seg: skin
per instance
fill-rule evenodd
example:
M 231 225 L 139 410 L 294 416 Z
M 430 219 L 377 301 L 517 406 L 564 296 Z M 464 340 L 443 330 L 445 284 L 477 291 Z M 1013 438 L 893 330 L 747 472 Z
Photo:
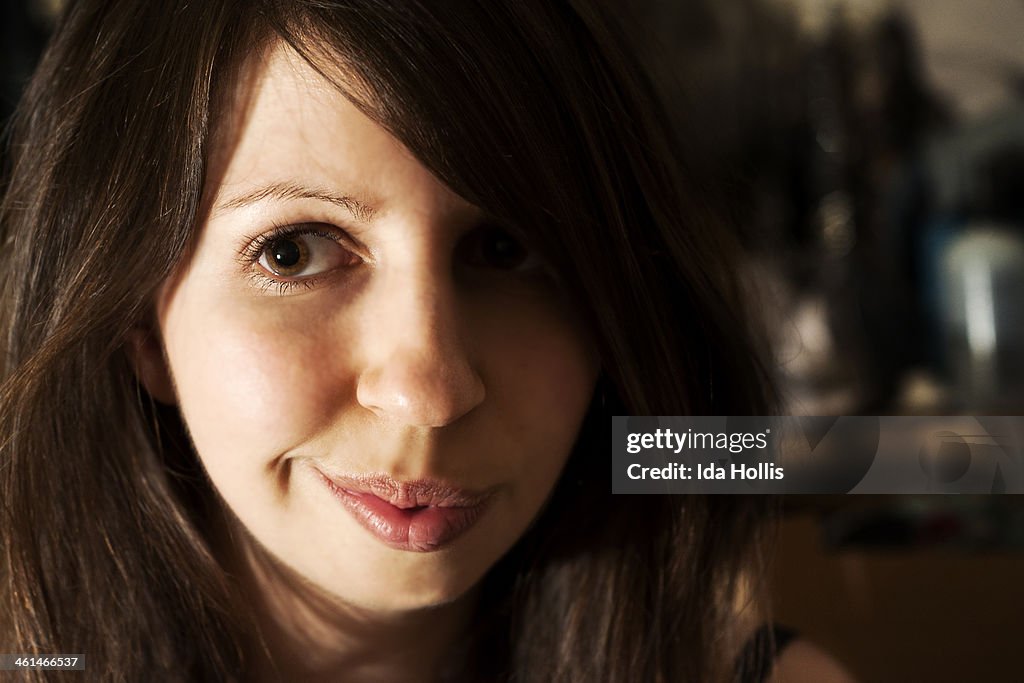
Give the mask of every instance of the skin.
M 836 659 L 828 652 L 807 639 L 799 637 L 788 644 L 775 658 L 767 679 L 767 683 L 857 683 L 857 679 Z M 733 660 L 738 659 L 749 641 L 760 627 L 772 617 L 760 605 L 751 602 L 742 592 L 736 603 L 737 637 L 731 646 Z
M 538 258 L 526 248 L 512 263 L 489 257 L 485 216 L 437 180 L 393 137 L 366 117 L 290 49 L 274 45 L 244 66 L 240 88 L 215 134 L 205 212 L 196 249 L 158 296 L 156 342 L 136 346 L 137 371 L 154 397 L 178 404 L 202 464 L 236 523 L 222 532 L 259 607 L 269 643 L 263 666 L 274 665 L 284 675 L 327 678 L 343 670 L 355 680 L 431 680 L 469 621 L 475 585 L 524 532 L 554 489 L 592 397 L 600 365 L 587 336 Z M 398 480 L 437 479 L 468 490 L 493 492 L 486 512 L 466 533 L 438 552 L 414 552 L 388 547 L 354 521 L 317 474 L 318 469 L 340 474 L 387 474 Z M 328 237 L 303 237 L 312 259 L 303 276 L 289 280 L 266 269 L 273 261 L 252 242 L 280 225 L 312 223 Z M 319 197 L 243 199 L 281 184 L 315 190 Z

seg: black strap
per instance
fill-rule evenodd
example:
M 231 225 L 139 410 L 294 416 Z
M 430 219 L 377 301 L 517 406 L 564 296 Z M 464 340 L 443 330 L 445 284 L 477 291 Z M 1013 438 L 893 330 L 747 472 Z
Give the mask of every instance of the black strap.
M 796 631 L 781 625 L 770 623 L 766 623 L 760 627 L 745 645 L 737 662 L 735 680 L 739 683 L 764 683 L 770 674 L 776 658 L 797 636 Z

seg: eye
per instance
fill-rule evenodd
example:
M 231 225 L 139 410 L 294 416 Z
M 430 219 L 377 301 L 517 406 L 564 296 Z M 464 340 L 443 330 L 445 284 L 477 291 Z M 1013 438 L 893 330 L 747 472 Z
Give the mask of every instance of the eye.
M 258 255 L 255 262 L 269 274 L 277 277 L 294 279 L 312 277 L 348 265 L 353 265 L 359 262 L 359 258 L 339 243 L 339 237 L 325 230 L 315 228 L 316 227 L 296 227 L 268 236 L 256 245 Z
M 473 266 L 512 271 L 523 271 L 542 266 L 540 258 L 517 238 L 506 230 L 498 226 L 488 225 L 473 230 L 464 237 L 459 246 L 460 255 L 465 262 Z

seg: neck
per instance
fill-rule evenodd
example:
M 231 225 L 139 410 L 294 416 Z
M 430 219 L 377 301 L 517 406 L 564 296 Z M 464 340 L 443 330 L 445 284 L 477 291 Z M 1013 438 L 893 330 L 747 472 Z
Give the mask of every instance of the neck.
M 435 683 L 446 679 L 446 672 L 459 665 L 459 645 L 467 633 L 477 600 L 476 589 L 450 603 L 408 611 L 379 612 L 352 607 L 305 581 L 270 555 L 244 532 L 233 535 L 232 564 L 254 609 L 259 635 L 256 641 L 248 644 L 249 666 L 246 676 L 255 683 L 298 680 L 316 682 L 365 681 L 375 683 Z

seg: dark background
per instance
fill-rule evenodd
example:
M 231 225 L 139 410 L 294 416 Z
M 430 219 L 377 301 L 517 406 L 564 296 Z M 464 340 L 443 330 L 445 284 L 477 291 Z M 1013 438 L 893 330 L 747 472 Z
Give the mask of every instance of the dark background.
M 1020 415 L 1024 398 L 1024 0 L 721 0 L 684 3 L 648 0 L 632 4 L 624 22 L 636 31 L 700 175 L 720 182 L 723 203 L 750 252 L 746 276 L 769 318 L 777 371 L 789 415 Z M 932 496 L 789 496 L 772 578 L 776 617 L 817 641 L 865 681 L 1024 681 L 1020 647 L 1024 624 L 1024 505 L 1020 496 Z

